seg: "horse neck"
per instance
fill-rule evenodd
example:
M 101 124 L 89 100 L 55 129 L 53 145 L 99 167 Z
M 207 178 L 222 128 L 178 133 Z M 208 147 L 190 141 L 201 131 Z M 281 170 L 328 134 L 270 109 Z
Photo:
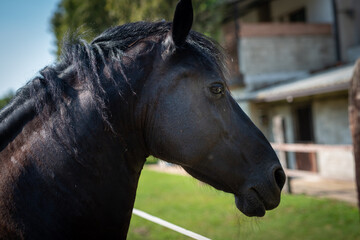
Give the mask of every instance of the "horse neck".
M 1 167 L 8 166 L 7 172 L 16 172 L 25 170 L 24 175 L 29 172 L 34 173 L 28 166 L 37 169 L 36 174 L 41 174 L 41 179 L 46 179 L 46 183 L 36 182 L 26 186 L 36 193 L 37 189 L 45 189 L 50 186 L 61 193 L 64 189 L 65 196 L 70 193 L 71 199 L 63 198 L 64 202 L 56 202 L 60 208 L 65 207 L 69 210 L 64 217 L 68 217 L 72 222 L 73 212 L 84 212 L 83 224 L 86 226 L 99 217 L 105 226 L 112 224 L 120 229 L 125 237 L 127 231 L 135 198 L 136 189 L 139 176 L 138 170 L 133 162 L 140 161 L 138 155 L 133 153 L 135 149 L 127 149 L 128 142 L 124 142 L 120 137 L 115 135 L 105 128 L 103 123 L 97 113 L 91 109 L 91 94 L 80 94 L 78 100 L 74 100 L 71 111 L 75 114 L 70 126 L 61 122 L 61 117 L 57 111 L 45 119 L 38 115 L 28 122 L 13 141 L 0 154 Z M 86 209 L 87 205 L 77 205 L 80 199 L 91 202 L 98 206 L 103 209 Z M 76 134 L 68 135 L 75 128 Z M 8 109 L 8 117 L 12 115 Z M 69 139 L 62 139 L 65 135 Z M 23 197 L 27 202 L 27 196 Z M 13 164 L 15 161 L 20 164 Z M 108 220 L 113 218 L 113 222 Z M 13 111 L 17 110 L 15 106 Z
M 131 88 L 141 82 L 143 75 L 138 74 L 135 81 L 124 85 L 123 96 L 112 92 L 108 89 L 110 102 L 109 109 L 111 113 L 109 120 L 114 126 L 115 133 L 108 128 L 94 105 L 94 96 L 90 90 L 80 90 L 69 99 L 63 99 L 66 103 L 52 112 L 43 112 L 34 105 L 36 97 L 29 95 L 22 98 L 16 96 L 17 100 L 0 113 L 1 121 L 0 125 L 0 144 L 6 144 L 0 153 L 0 162 L 7 163 L 12 169 L 19 168 L 19 171 L 27 166 L 34 166 L 44 179 L 48 179 L 57 189 L 66 189 L 71 195 L 74 200 L 86 197 L 104 207 L 100 212 L 103 212 L 103 216 L 116 214 L 116 224 L 126 232 L 129 224 L 139 178 L 146 156 L 142 141 L 142 129 L 137 127 L 133 111 L 136 105 L 136 96 L 133 91 L 139 91 L 137 87 Z M 2 142 L 6 135 L 1 129 L 7 129 L 2 123 L 15 115 L 19 115 L 20 125 L 11 122 L 12 129 L 16 129 L 10 139 L 6 138 L 7 143 Z M 31 118 L 27 117 L 26 111 L 21 110 L 26 105 L 26 109 L 31 109 Z M 69 208 L 80 208 L 85 206 L 77 206 L 69 203 Z M 41 183 L 34 183 L 34 189 Z M 14 160 L 22 164 L 12 164 Z M 129 67 L 127 70 L 137 72 Z M 55 175 L 57 181 L 53 181 Z M 82 211 L 92 213 L 84 209 Z M 46 103 L 43 104 L 46 110 Z
M 77 97 L 73 99 L 71 104 L 67 110 L 70 114 L 65 121 L 59 120 L 65 124 L 57 124 L 58 135 L 67 137 L 61 145 L 66 148 L 70 147 L 71 158 L 87 162 L 84 164 L 92 164 L 87 160 L 101 161 L 101 165 L 103 164 L 109 166 L 115 165 L 124 167 L 129 173 L 133 173 L 137 178 L 145 159 L 145 155 L 143 150 L 140 146 L 136 132 L 129 112 L 132 107 L 132 101 L 130 97 L 124 96 L 120 98 L 125 98 L 129 101 L 125 104 L 120 102 L 119 95 L 115 94 L 109 94 L 110 102 L 108 107 L 109 113 L 109 120 L 110 126 L 104 121 L 103 117 L 95 106 L 94 97 L 90 91 L 83 91 L 78 93 Z M 60 110 L 47 120 L 52 124 L 56 124 L 58 120 L 63 118 Z M 100 163 L 93 163 L 96 165 Z
M 125 52 L 121 65 L 121 72 L 115 73 L 122 76 L 120 85 L 121 87 L 121 97 L 116 93 L 119 91 L 112 91 L 116 94 L 111 94 L 110 107 L 111 114 L 116 127 L 116 131 L 121 133 L 125 131 L 127 137 L 133 145 L 135 144 L 143 157 L 149 156 L 147 147 L 145 143 L 143 119 L 145 110 L 142 103 L 145 95 L 149 88 L 145 89 L 144 87 L 148 79 L 151 75 L 157 63 L 157 59 L 160 55 L 161 47 L 159 43 L 160 38 L 153 38 L 148 40 L 144 40 L 133 46 L 129 50 Z

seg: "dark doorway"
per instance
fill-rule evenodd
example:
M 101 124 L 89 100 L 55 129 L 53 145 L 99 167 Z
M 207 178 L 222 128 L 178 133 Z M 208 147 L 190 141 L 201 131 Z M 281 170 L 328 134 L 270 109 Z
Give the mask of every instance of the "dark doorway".
M 259 22 L 271 22 L 271 7 L 270 2 L 266 2 L 259 6 L 258 10 L 258 14 Z
M 295 112 L 297 121 L 297 127 L 296 140 L 299 142 L 303 142 L 308 143 L 306 142 L 311 142 L 314 140 L 313 133 L 312 112 L 310 103 L 305 105 L 299 106 L 295 108 Z
M 312 111 L 311 104 L 304 104 L 299 106 L 294 109 L 295 121 L 296 130 L 295 133 L 295 139 L 297 143 L 314 143 L 313 122 Z M 314 152 L 306 153 L 308 152 L 295 152 L 297 169 L 302 170 L 308 171 L 317 172 L 316 153 Z
M 306 8 L 303 8 L 299 9 L 290 13 L 289 16 L 289 21 L 292 22 L 305 22 L 307 21 L 306 16 Z

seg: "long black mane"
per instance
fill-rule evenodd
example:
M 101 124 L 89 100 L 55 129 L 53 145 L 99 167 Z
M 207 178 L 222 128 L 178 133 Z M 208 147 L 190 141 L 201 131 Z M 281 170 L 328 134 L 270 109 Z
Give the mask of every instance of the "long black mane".
M 68 100 L 76 96 L 77 92 L 73 85 L 75 80 L 81 85 L 81 89 L 90 90 L 97 110 L 105 124 L 111 129 L 111 124 L 109 121 L 109 114 L 107 110 L 108 96 L 104 87 L 112 83 L 118 94 L 122 95 L 123 84 L 128 84 L 127 77 L 123 72 L 122 59 L 126 50 L 138 41 L 153 36 L 166 37 L 172 26 L 170 22 L 160 21 L 162 22 L 139 22 L 126 24 L 108 29 L 89 43 L 80 38 L 69 38 L 65 40 L 63 45 L 62 54 L 58 63 L 46 67 L 40 71 L 40 76 L 36 77 L 19 90 L 9 105 L 0 111 L 0 151 L 10 142 L 12 141 L 21 130 L 24 125 L 38 114 L 45 121 L 53 112 L 62 109 L 67 109 L 67 104 Z M 199 33 L 191 31 L 184 47 L 190 46 L 198 50 L 202 57 L 218 66 L 221 72 L 225 69 L 223 64 L 224 56 L 221 49 L 214 41 Z M 71 111 L 65 111 L 64 121 L 71 119 Z

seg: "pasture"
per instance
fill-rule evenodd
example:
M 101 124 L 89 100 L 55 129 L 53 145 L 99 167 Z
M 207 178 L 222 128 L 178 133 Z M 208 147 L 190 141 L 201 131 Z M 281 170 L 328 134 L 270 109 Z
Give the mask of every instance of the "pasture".
M 145 168 L 141 175 L 135 203 L 135 208 L 139 209 L 190 230 L 212 239 L 287 239 L 327 239 L 360 239 L 359 214 L 357 208 L 344 203 L 332 200 L 320 199 L 300 195 L 283 195 L 280 206 L 274 210 L 266 213 L 265 218 L 247 218 L 236 209 L 233 196 L 215 190 L 207 186 L 198 183 L 198 181 L 190 177 L 155 172 Z M 132 216 L 128 237 L 129 240 L 140 239 L 190 239 L 184 236 L 136 216 Z

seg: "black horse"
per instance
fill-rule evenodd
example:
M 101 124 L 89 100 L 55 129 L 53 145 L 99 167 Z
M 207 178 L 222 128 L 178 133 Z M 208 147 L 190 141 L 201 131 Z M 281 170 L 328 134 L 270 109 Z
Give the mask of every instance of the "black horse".
M 20 89 L 11 103 L 0 112 L 0 239 L 83 239 L 126 238 L 134 202 L 139 177 L 146 158 L 150 154 L 181 166 L 194 177 L 220 190 L 234 194 L 236 205 L 246 216 L 261 216 L 278 205 L 285 176 L 275 153 L 266 139 L 243 112 L 231 96 L 225 82 L 223 54 L 214 42 L 199 33 L 190 31 L 193 19 L 191 0 L 181 0 L 177 5 L 173 22 L 139 22 L 111 28 L 96 38 L 89 44 L 81 40 L 65 45 L 62 57 L 56 65 L 44 68 L 39 76 Z

